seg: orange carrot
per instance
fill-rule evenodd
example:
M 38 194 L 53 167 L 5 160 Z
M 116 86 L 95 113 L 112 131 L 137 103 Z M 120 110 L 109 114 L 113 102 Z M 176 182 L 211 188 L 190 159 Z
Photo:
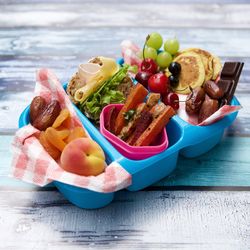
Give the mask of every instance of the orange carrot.
M 150 112 L 153 116 L 157 115 L 156 116 L 148 127 L 138 139 L 134 145 L 135 146 L 147 146 L 151 144 L 156 138 L 157 136 L 162 130 L 166 125 L 171 117 L 176 114 L 173 108 L 169 106 L 166 106 L 162 103 L 154 106 L 150 111 Z M 158 115 L 155 114 L 159 113 L 158 114 Z
M 135 109 L 139 103 L 140 104 L 144 100 L 148 93 L 147 89 L 142 85 L 139 83 L 137 83 L 133 88 L 130 93 L 123 107 L 120 111 L 116 119 L 115 124 L 115 134 L 118 135 L 121 131 L 125 124 L 124 113 L 132 109 Z

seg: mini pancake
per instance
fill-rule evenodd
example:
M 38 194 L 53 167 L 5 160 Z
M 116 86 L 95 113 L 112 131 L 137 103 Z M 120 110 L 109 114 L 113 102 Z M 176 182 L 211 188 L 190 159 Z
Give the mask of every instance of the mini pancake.
M 205 81 L 212 79 L 213 73 L 213 65 L 212 60 L 213 62 L 213 58 L 212 54 L 207 51 L 203 50 L 199 48 L 189 48 L 181 52 L 192 52 L 196 53 L 201 57 L 203 65 L 204 65 L 205 73 Z
M 190 92 L 189 86 L 193 87 L 194 88 L 198 87 L 202 85 L 205 79 L 205 72 L 204 65 L 203 65 L 201 57 L 196 53 L 192 52 L 184 52 L 186 53 L 182 53 L 173 60 L 174 62 L 178 62 L 181 66 L 181 72 L 179 78 L 179 82 L 178 87 L 174 91 L 180 94 L 189 94 Z
M 212 64 L 213 68 L 213 74 L 212 79 L 215 80 L 216 80 L 216 79 L 220 73 L 222 69 L 222 65 L 220 60 L 219 57 L 218 57 L 214 55 L 213 56 Z

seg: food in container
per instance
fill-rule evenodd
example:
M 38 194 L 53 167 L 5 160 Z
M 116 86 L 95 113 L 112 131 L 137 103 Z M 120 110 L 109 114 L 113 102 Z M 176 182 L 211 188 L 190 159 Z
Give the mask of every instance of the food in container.
M 78 71 L 72 78 L 69 83 L 67 87 L 67 92 L 71 99 L 87 117 L 93 120 L 97 125 L 99 122 L 99 118 L 103 107 L 111 103 L 124 103 L 125 100 L 133 84 L 131 79 L 128 75 L 128 66 L 122 67 L 113 59 L 100 56 L 90 60 L 87 64 L 80 64 Z
M 67 92 L 73 102 L 77 104 L 75 109 L 88 134 L 100 145 L 105 154 L 107 164 L 113 165 L 112 171 L 124 169 L 120 177 L 127 173 L 131 176 L 132 183 L 126 179 L 118 186 L 100 191 L 100 189 L 90 190 L 75 185 L 70 185 L 69 182 L 53 181 L 58 189 L 73 203 L 80 207 L 87 208 L 96 208 L 106 205 L 113 200 L 114 190 L 119 190 L 119 186 L 133 191 L 142 189 L 161 179 L 169 174 L 174 170 L 179 154 L 189 158 L 198 156 L 208 151 L 218 143 L 223 135 L 224 129 L 231 125 L 237 115 L 240 106 L 238 100 L 233 96 L 242 68 L 244 64 L 231 62 L 225 64 L 221 74 L 221 65 L 218 57 L 197 48 L 179 52 L 179 44 L 177 39 L 170 39 L 164 43 L 164 51 L 158 54 L 151 49 L 147 49 L 146 54 L 148 60 L 143 60 L 138 57 L 139 52 L 137 46 L 133 46 L 129 53 L 123 52 L 125 61 L 139 66 L 139 70 L 145 70 L 147 79 L 142 83 L 146 88 L 151 75 L 160 74 L 151 78 L 149 89 L 156 91 L 153 96 L 160 95 L 162 101 L 166 100 L 166 105 L 171 105 L 178 113 L 172 117 L 163 130 L 164 133 L 159 135 L 158 145 L 151 144 L 152 152 L 154 146 L 167 147 L 153 154 L 136 158 L 129 157 L 130 152 L 122 149 L 119 144 L 123 143 L 129 147 L 133 147 L 120 139 L 123 128 L 129 129 L 125 121 L 119 122 L 112 127 L 110 122 L 103 122 L 108 116 L 108 120 L 116 120 L 116 115 L 106 111 L 114 106 L 109 103 L 124 103 L 133 85 L 132 80 L 128 74 L 128 66 L 123 64 L 123 60 L 119 61 L 120 66 L 109 60 L 113 69 L 106 75 L 99 75 L 102 64 L 105 60 L 101 57 L 97 57 L 86 64 L 79 65 L 79 69 L 68 85 Z M 40 140 L 46 149 L 46 133 L 52 133 L 57 132 L 66 145 L 62 149 L 67 147 L 70 143 L 70 135 L 72 139 L 80 131 L 71 131 L 69 136 L 66 131 L 57 129 L 54 123 L 61 124 L 57 119 L 45 126 Z M 183 120 L 180 112 L 186 112 L 186 104 L 187 96 L 178 94 L 178 99 L 174 91 L 181 86 L 188 89 L 192 101 L 187 109 L 196 116 L 197 121 L 193 123 Z M 195 63 L 188 66 L 190 70 L 196 65 L 198 69 L 191 79 L 192 87 L 185 85 L 184 77 L 185 67 L 182 63 L 182 59 L 186 64 L 192 58 L 197 59 Z M 28 107 L 22 114 L 19 121 L 19 127 L 29 124 L 29 119 L 36 120 L 34 113 L 30 116 Z M 156 43 L 155 39 L 160 36 L 155 35 L 148 38 L 146 47 L 155 46 L 159 49 L 164 42 Z M 207 110 L 207 102 L 212 103 L 215 113 Z M 202 112 L 202 123 L 197 126 L 199 113 Z M 223 95 L 217 91 L 213 84 L 218 85 L 223 91 Z M 128 108 L 126 109 L 128 121 L 133 115 Z M 96 126 L 102 111 L 100 130 Z M 43 104 L 35 106 L 37 110 L 43 110 Z M 119 112 L 123 104 L 114 104 Z M 162 88 L 161 84 L 167 84 L 167 88 Z M 197 91 L 196 95 L 192 95 L 192 91 Z M 119 119 L 125 117 L 122 112 Z M 131 43 L 126 43 L 127 50 Z M 165 72 L 166 77 L 163 77 L 161 72 Z M 145 105 L 140 101 L 141 108 Z M 117 86 L 123 86 L 120 91 Z M 204 86 L 207 81 L 211 82 Z M 137 147 L 141 149 L 145 146 Z M 61 148 L 56 148 L 59 152 Z M 207 117 L 209 112 L 211 116 Z M 101 133 L 106 136 L 107 140 Z M 112 146 L 108 140 L 114 145 Z

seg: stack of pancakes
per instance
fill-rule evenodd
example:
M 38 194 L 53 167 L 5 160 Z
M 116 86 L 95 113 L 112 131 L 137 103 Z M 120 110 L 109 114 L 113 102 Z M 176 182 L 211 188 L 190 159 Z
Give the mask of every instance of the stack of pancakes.
M 179 83 L 174 92 L 181 94 L 189 94 L 190 90 L 189 86 L 195 88 L 202 85 L 205 81 L 210 80 L 215 80 L 219 74 L 221 70 L 222 66 L 219 58 L 204 50 L 197 48 L 189 48 L 177 53 L 177 54 L 173 61 L 178 62 L 181 66 L 181 72 L 179 78 Z M 168 74 L 170 72 L 165 72 Z

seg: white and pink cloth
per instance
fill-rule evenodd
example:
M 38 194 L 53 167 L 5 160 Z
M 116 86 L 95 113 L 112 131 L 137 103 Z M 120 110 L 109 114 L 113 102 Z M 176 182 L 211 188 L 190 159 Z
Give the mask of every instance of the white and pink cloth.
M 198 116 L 196 115 L 192 116 L 188 115 L 186 111 L 185 110 L 185 101 L 187 97 L 187 95 L 183 95 L 179 94 L 179 100 L 182 101 L 179 105 L 180 105 L 179 109 L 177 113 L 183 120 L 193 125 L 202 126 L 204 126 L 212 124 L 216 122 L 225 117 L 225 116 L 230 114 L 236 112 L 242 108 L 242 106 L 238 105 L 225 105 L 223 106 L 213 114 L 201 123 L 198 123 Z

